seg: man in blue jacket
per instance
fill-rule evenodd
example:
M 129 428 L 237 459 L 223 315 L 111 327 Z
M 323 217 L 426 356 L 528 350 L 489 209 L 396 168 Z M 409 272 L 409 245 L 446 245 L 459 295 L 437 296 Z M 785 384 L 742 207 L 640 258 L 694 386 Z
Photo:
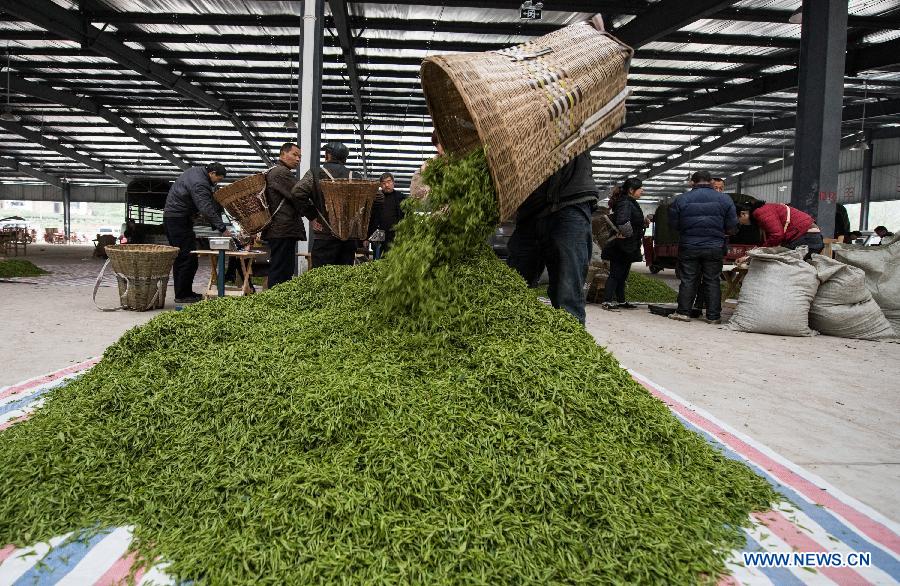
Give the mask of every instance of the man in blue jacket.
M 199 210 L 211 226 L 225 236 L 231 236 L 222 219 L 222 208 L 213 197 L 213 187 L 227 175 L 227 169 L 220 163 L 212 163 L 205 166 L 192 167 L 179 176 L 169 190 L 164 208 L 163 223 L 169 244 L 180 249 L 173 266 L 175 303 L 191 303 L 201 300 L 202 296 L 192 291 L 193 280 L 198 267 L 198 257 L 190 253 L 197 248 L 192 218 Z
M 671 227 L 679 232 L 679 267 L 681 275 L 678 298 L 678 309 L 669 318 L 681 321 L 691 321 L 690 312 L 702 276 L 707 304 L 705 320 L 709 323 L 721 323 L 721 303 L 720 276 L 727 247 L 727 234 L 733 233 L 739 227 L 735 206 L 731 197 L 714 189 L 711 184 L 712 178 L 708 171 L 698 171 L 693 174 L 691 180 L 693 189 L 677 197 L 669 209 L 669 222 Z

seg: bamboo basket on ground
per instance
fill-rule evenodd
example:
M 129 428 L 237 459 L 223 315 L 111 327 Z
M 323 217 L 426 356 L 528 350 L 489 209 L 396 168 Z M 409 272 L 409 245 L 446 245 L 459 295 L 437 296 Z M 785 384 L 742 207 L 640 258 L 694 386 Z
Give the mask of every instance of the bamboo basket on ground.
M 573 24 L 526 43 L 498 51 L 432 56 L 425 59 L 421 68 L 421 79 L 428 107 L 441 143 L 447 152 L 462 155 L 484 144 L 499 203 L 501 221 L 512 220 L 521 203 L 541 184 L 564 165 L 619 129 L 625 119 L 626 80 L 633 49 L 586 21 Z
M 169 277 L 175 258 L 179 252 L 178 248 L 171 246 L 148 244 L 107 245 L 108 262 L 116 275 L 121 307 L 138 311 L 164 307 Z M 103 274 L 102 269 L 97 285 L 98 286 Z M 97 286 L 93 291 L 96 298 Z
M 229 185 L 214 192 L 215 199 L 241 226 L 244 232 L 253 234 L 259 232 L 270 222 L 271 218 L 265 194 L 266 184 L 266 173 L 259 173 L 241 179 Z
M 380 185 L 379 181 L 355 178 L 351 177 L 347 179 L 322 178 L 319 182 L 325 205 L 326 219 L 330 226 L 333 233 L 341 240 L 357 239 L 364 240 L 368 238 L 368 229 L 372 208 Z

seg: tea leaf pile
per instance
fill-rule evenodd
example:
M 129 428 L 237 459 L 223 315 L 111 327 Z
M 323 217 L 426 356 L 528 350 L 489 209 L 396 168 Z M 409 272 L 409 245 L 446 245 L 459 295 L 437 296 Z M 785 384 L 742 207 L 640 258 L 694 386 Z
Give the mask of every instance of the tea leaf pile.
M 252 297 L 214 300 L 160 316 L 126 333 L 87 375 L 55 391 L 32 418 L 0 432 L 0 543 L 28 544 L 80 528 L 134 525 L 136 549 L 144 560 L 167 560 L 170 575 L 204 584 L 368 584 L 689 583 L 716 580 L 728 551 L 743 544 L 741 530 L 751 511 L 767 509 L 775 495 L 767 483 L 684 428 L 662 404 L 634 382 L 571 316 L 540 303 L 520 279 L 474 237 L 472 249 L 444 252 L 451 261 L 418 265 L 442 288 L 441 307 L 410 297 L 388 305 L 382 286 L 400 296 L 396 271 L 411 270 L 401 241 L 390 259 L 354 267 L 325 267 Z M 397 307 L 422 308 L 433 322 L 425 329 L 422 315 L 408 315 Z
M 29 261 L 18 259 L 6 259 L 0 261 L 0 278 L 26 277 L 33 276 L 39 276 L 48 274 L 48 272 L 38 267 Z
M 661 280 L 646 276 L 632 271 L 629 273 L 626 283 L 625 295 L 627 300 L 633 302 L 662 303 L 668 303 L 677 301 L 677 291 L 674 290 Z

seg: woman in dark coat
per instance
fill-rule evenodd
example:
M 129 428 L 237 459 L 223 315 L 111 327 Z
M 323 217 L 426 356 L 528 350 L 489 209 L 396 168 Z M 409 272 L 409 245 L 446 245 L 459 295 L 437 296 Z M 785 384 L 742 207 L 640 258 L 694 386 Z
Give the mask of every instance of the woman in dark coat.
M 606 284 L 602 306 L 605 310 L 632 309 L 637 306 L 625 301 L 625 286 L 632 263 L 641 260 L 641 245 L 646 227 L 644 215 L 636 200 L 640 198 L 643 192 L 642 181 L 637 178 L 630 178 L 614 190 L 609 202 L 612 221 L 618 231 L 618 235 L 607 243 L 603 250 L 602 259 L 610 261 L 610 272 Z

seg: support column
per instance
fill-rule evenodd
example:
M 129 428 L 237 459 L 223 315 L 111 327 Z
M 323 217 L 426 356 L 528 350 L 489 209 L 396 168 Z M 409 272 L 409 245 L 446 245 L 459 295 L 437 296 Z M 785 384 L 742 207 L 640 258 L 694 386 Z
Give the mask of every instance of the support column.
M 298 173 L 304 173 L 312 166 L 319 166 L 321 162 L 321 107 L 322 63 L 324 24 L 324 0 L 304 0 L 304 13 L 303 54 L 300 68 L 301 74 L 299 99 L 300 117 L 299 135 L 302 157 Z
M 742 187 L 743 181 L 743 172 L 742 174 L 737 176 L 736 184 L 736 188 L 735 192 L 742 195 L 743 191 Z
M 866 130 L 864 138 L 865 143 L 869 148 L 863 152 L 862 182 L 861 189 L 861 201 L 859 230 L 868 230 L 869 211 L 871 198 L 872 172 L 874 149 L 874 143 L 871 138 L 871 132 Z
M 302 58 L 299 65 L 298 110 L 299 125 L 298 130 L 298 144 L 301 149 L 301 161 L 297 171 L 298 177 L 302 177 L 310 168 L 319 167 L 323 155 L 321 151 L 321 124 L 322 120 L 321 101 L 323 68 L 322 64 L 324 28 L 324 0 L 303 0 L 303 11 Z M 309 241 L 299 243 L 301 253 L 312 249 L 314 235 L 308 221 L 304 221 Z
M 67 180 L 63 180 L 62 186 L 64 226 L 63 225 L 65 241 L 68 242 L 71 235 L 71 183 Z
M 821 229 L 824 238 L 832 238 L 834 233 L 840 150 L 843 88 L 847 28 L 848 4 L 846 0 L 804 0 L 802 10 L 801 51 L 799 65 L 799 86 L 791 199 L 791 205 L 812 215 Z

